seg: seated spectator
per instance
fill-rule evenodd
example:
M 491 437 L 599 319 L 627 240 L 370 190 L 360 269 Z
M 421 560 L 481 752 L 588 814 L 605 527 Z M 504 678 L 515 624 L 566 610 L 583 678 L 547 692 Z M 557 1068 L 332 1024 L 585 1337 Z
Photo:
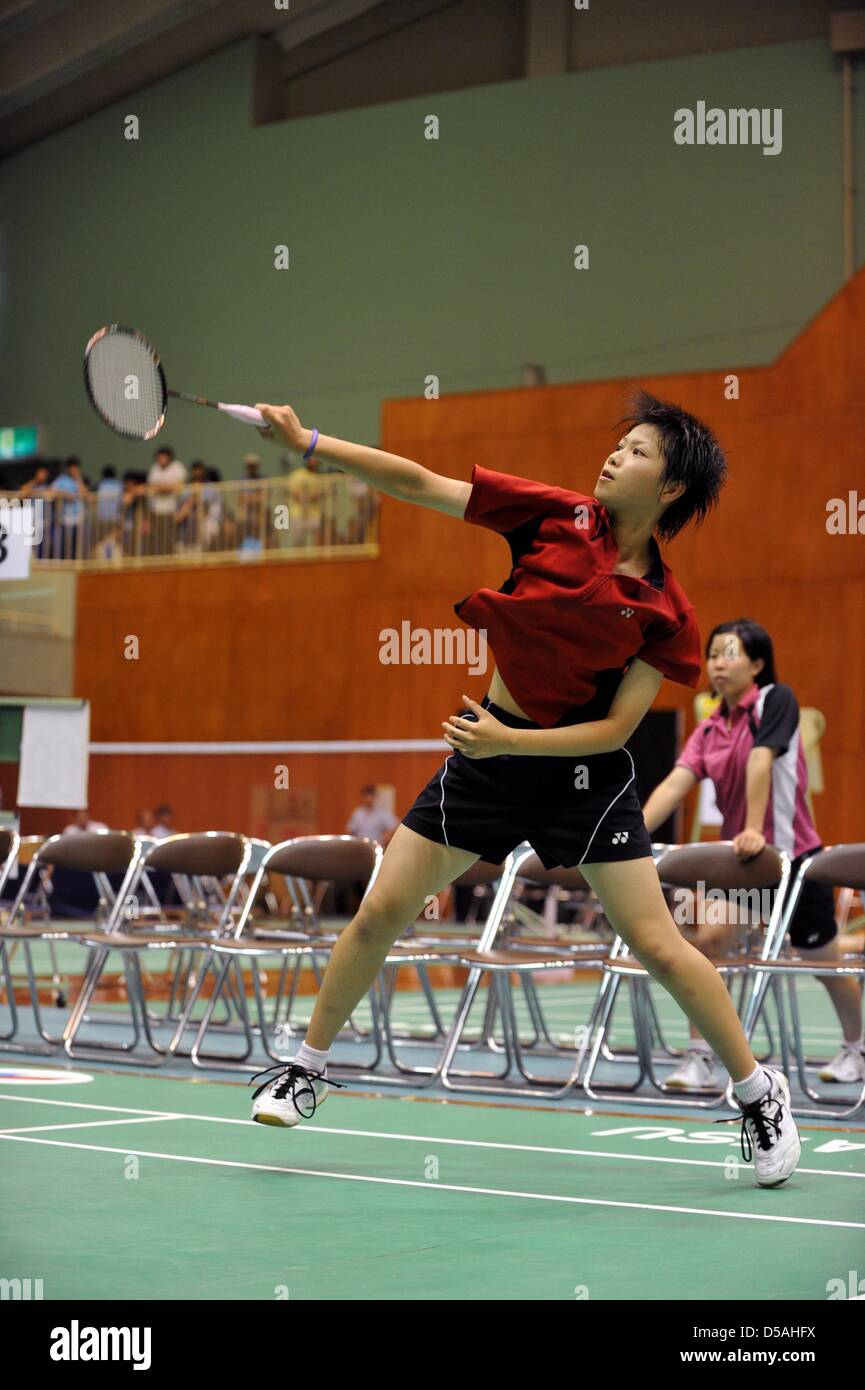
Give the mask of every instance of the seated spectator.
M 166 838 L 176 833 L 174 825 L 174 814 L 173 809 L 168 803 L 162 803 L 155 808 L 155 822 L 150 833 L 155 838 L 159 839 Z
M 90 819 L 88 808 L 81 808 L 75 812 L 75 819 L 63 828 L 62 834 L 71 834 L 107 830 L 108 826 L 104 823 Z
M 148 808 L 144 808 L 136 812 L 135 820 L 136 822 L 132 833 L 136 835 L 153 836 L 156 819 L 153 811 Z
M 123 556 L 123 541 L 120 525 L 111 525 L 101 534 L 92 551 L 92 557 L 97 560 L 119 562 Z
M 398 823 L 397 818 L 382 806 L 376 804 L 377 796 L 375 785 L 369 784 L 361 788 L 361 803 L 353 810 L 346 824 L 346 833 L 376 841 L 384 847 L 389 842 Z M 355 881 L 336 894 L 336 911 L 352 915 L 356 912 L 366 887 L 366 881 Z
M 385 848 L 388 844 L 398 823 L 397 818 L 383 806 L 376 804 L 377 796 L 375 785 L 370 784 L 363 787 L 361 791 L 361 802 L 352 812 L 346 824 L 346 832 L 352 835 L 377 841 Z

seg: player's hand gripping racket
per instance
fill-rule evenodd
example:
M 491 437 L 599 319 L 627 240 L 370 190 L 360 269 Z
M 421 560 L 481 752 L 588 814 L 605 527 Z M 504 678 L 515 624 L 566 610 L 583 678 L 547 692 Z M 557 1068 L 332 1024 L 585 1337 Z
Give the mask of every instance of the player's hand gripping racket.
M 148 340 L 135 330 L 118 325 L 110 325 L 101 328 L 91 337 L 85 349 L 84 364 L 85 385 L 92 405 L 104 422 L 123 437 L 141 441 L 152 439 L 163 426 L 168 397 L 219 410 L 240 421 L 261 428 L 269 428 L 268 423 L 259 411 L 250 406 L 212 401 L 203 397 L 168 389 L 158 354 Z

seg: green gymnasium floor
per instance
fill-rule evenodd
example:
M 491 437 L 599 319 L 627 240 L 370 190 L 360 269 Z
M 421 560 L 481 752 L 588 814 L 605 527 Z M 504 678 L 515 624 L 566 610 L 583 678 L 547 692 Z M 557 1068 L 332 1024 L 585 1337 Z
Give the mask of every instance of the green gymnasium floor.
M 779 1190 L 758 1190 L 739 1150 L 739 1124 L 715 1124 L 730 1111 L 589 1101 L 577 1094 L 564 1102 L 380 1087 L 368 1079 L 333 1093 L 314 1121 L 289 1131 L 250 1124 L 247 1079 L 226 1071 L 201 1073 L 178 1057 L 157 1071 L 0 1052 L 0 1278 L 42 1278 L 45 1299 L 419 1300 L 826 1300 L 831 1281 L 865 1276 L 865 1115 L 843 1125 L 831 1116 L 802 1125 L 803 1162 L 794 1179 Z M 572 1044 L 574 1028 L 586 1019 L 597 984 L 564 981 L 540 988 L 552 1033 Z M 825 991 L 808 981 L 800 992 L 807 1050 L 816 1058 L 833 1055 L 839 1039 Z M 420 992 L 399 991 L 393 1006 L 394 1025 L 421 1032 L 430 1015 Z M 660 990 L 654 996 L 666 1038 L 675 1047 L 686 1040 L 685 1020 Z M 120 1034 L 124 1005 L 98 1006 L 100 1035 Z M 622 1008 L 613 1033 L 614 1047 L 625 1047 L 632 1038 L 628 1010 Z M 334 1052 L 337 1077 L 340 1062 L 361 1060 L 363 1046 L 341 1043 Z M 448 1019 L 458 992 L 441 989 L 435 997 Z M 416 1065 L 434 1057 L 428 1044 L 403 1054 Z M 308 995 L 297 1002 L 299 1024 L 313 1003 Z M 63 1014 L 49 1008 L 48 1027 L 59 1028 Z M 538 1069 L 555 1070 L 556 1061 L 544 1058 Z
M 9 1085 L 0 1076 L 0 1198 L 4 1274 L 43 1279 L 45 1299 L 386 1299 L 435 1300 L 713 1299 L 826 1299 L 828 1281 L 865 1267 L 865 1135 L 806 1128 L 802 1168 L 784 1188 L 762 1192 L 737 1157 L 738 1127 L 674 1118 L 472 1104 L 336 1093 L 313 1122 L 289 1132 L 248 1123 L 248 1096 L 241 1084 L 90 1073 L 94 1080 L 81 1085 Z

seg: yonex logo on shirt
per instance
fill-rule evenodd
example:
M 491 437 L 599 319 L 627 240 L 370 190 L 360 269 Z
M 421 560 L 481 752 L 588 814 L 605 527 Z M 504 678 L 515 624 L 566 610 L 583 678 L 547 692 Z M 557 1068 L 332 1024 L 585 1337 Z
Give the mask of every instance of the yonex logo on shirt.
M 625 607 L 620 610 L 621 615 L 628 618 L 634 615 L 635 610 L 629 607 Z

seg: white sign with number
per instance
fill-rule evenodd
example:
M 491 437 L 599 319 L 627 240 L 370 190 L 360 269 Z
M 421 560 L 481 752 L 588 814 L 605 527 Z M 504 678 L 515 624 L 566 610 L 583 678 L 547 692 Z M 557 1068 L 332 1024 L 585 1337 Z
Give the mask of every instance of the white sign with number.
M 32 547 L 29 537 L 16 530 L 11 530 L 0 522 L 0 580 L 16 580 L 28 578 L 30 573 L 30 559 Z

